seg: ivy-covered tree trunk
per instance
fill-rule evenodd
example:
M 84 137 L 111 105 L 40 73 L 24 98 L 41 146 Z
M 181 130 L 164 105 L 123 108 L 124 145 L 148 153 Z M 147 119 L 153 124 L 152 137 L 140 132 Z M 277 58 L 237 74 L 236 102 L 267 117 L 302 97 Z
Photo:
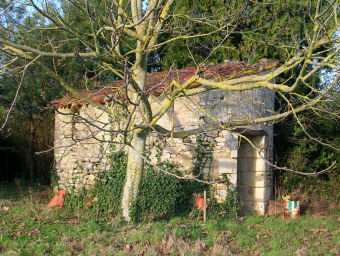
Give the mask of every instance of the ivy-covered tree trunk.
M 133 139 L 131 145 L 128 150 L 128 158 L 127 165 L 126 180 L 125 185 L 123 190 L 122 203 L 122 212 L 123 216 L 126 221 L 130 221 L 131 219 L 130 215 L 131 207 L 136 201 L 137 195 L 138 197 L 139 189 L 141 184 L 144 161 L 143 157 L 145 148 L 146 136 L 146 131 L 139 129 L 134 132 Z

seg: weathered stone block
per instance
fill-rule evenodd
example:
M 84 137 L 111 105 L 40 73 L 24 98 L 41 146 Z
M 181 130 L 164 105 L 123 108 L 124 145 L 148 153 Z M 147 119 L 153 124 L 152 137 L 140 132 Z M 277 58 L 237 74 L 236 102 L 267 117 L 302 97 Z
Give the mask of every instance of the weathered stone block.
M 238 173 L 239 177 L 239 184 L 237 185 L 243 186 L 260 188 L 264 188 L 268 186 L 272 186 L 272 180 L 268 178 L 267 173 L 263 172 L 240 172 Z
M 91 174 L 92 175 L 88 175 L 88 180 L 90 181 L 94 181 L 96 177 L 95 176 Z
M 272 194 L 272 187 L 261 188 L 245 187 L 238 187 L 237 189 L 244 201 L 248 201 L 259 202 L 269 201 L 270 198 Z
M 253 136 L 251 142 L 252 140 L 252 142 L 256 147 L 260 148 L 264 148 L 265 146 L 265 136 Z
M 221 145 L 224 145 L 225 141 L 225 139 L 221 137 L 217 137 L 215 140 L 216 143 L 221 143 Z
M 241 211 L 245 213 L 253 214 L 255 210 L 258 214 L 263 215 L 264 215 L 266 210 L 268 206 L 268 201 L 262 202 L 248 201 L 244 201 L 243 204 Z
M 227 148 L 231 151 L 235 151 L 235 150 L 237 151 L 239 146 L 238 141 L 238 135 L 234 134 L 230 132 L 228 132 L 225 136 L 225 144 Z
M 241 171 L 260 172 L 267 172 L 270 170 L 270 166 L 267 164 L 266 163 L 264 159 L 260 159 L 248 158 L 244 160 L 240 163 L 239 167 L 242 167 L 238 169 Z
M 220 148 L 222 149 L 221 150 L 215 151 L 214 150 L 213 155 L 214 161 L 218 162 L 218 159 L 230 159 L 230 151 L 226 149 L 226 147 L 224 146 Z
M 237 172 L 237 159 L 220 158 L 219 161 L 219 173 L 233 173 Z
M 209 168 L 204 168 L 203 171 L 204 174 L 209 174 L 210 170 Z
M 231 153 L 231 157 L 232 159 L 236 159 L 238 156 L 238 150 L 232 150 Z
M 161 158 L 161 161 L 165 161 L 170 159 L 171 157 L 170 153 L 165 153 L 167 154 L 163 154 Z
M 224 197 L 225 199 L 227 195 L 227 191 L 225 190 L 216 190 L 216 196 L 224 199 Z
M 229 178 L 230 185 L 234 188 L 236 188 L 237 184 L 238 174 L 236 173 L 232 174 L 227 174 L 228 180 Z
M 239 152 L 239 157 L 249 158 L 256 157 L 255 150 L 249 143 L 243 143 L 240 145 Z
M 220 190 L 226 190 L 227 188 L 226 184 L 221 184 L 218 183 L 213 185 L 215 188 L 215 189 Z
M 247 171 L 247 158 L 242 158 L 238 157 L 237 160 L 237 170 L 240 171 Z
M 207 142 L 212 143 L 214 142 L 214 139 L 211 137 L 207 137 Z
M 224 130 L 220 131 L 220 132 L 219 136 L 223 138 L 225 138 L 225 136 L 229 134 L 229 131 L 225 130 Z
M 60 172 L 59 175 L 60 178 L 66 178 L 68 175 L 68 173 L 66 172 Z

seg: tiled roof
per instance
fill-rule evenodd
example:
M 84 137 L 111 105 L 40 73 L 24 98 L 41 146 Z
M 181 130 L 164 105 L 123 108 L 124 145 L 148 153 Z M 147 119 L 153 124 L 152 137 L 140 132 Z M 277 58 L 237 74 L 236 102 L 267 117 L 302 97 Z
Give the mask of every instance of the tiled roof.
M 208 80 L 214 80 L 222 77 L 226 78 L 235 77 L 239 77 L 256 74 L 273 68 L 279 65 L 277 60 L 269 61 L 264 61 L 254 64 L 250 64 L 246 62 L 242 62 L 230 61 L 222 64 L 206 65 L 200 67 L 200 72 L 199 76 Z M 196 74 L 197 70 L 197 67 L 189 67 L 183 69 L 149 73 L 147 80 L 147 85 L 146 94 L 161 94 L 169 89 L 169 84 L 174 80 L 178 81 L 180 84 L 186 81 Z M 119 80 L 106 84 L 95 90 L 79 91 L 79 94 L 86 98 L 90 98 L 99 104 L 103 104 L 111 101 L 112 95 L 116 95 L 118 91 L 124 86 L 124 80 Z M 58 107 L 68 106 L 72 104 L 75 105 L 84 105 L 84 100 L 78 100 L 70 95 L 66 95 L 62 98 L 51 102 L 53 106 Z M 200 86 L 198 83 L 194 83 L 189 88 L 194 88 Z

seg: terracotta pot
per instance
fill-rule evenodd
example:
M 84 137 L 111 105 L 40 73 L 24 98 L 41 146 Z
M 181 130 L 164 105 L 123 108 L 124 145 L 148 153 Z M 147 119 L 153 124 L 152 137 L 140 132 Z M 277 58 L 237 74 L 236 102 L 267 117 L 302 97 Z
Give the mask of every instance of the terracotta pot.
M 204 209 L 204 198 L 197 198 L 195 199 L 195 203 L 197 207 L 197 208 L 203 211 Z

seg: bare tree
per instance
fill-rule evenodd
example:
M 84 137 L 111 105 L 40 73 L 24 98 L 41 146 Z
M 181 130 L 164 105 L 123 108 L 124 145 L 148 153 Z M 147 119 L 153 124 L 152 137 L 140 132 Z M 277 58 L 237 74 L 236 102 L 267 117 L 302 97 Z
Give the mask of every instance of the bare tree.
M 286 59 L 279 60 L 282 65 L 264 74 L 241 77 L 234 76 L 217 81 L 201 77 L 202 66 L 198 65 L 196 74 L 181 84 L 173 79 L 168 85 L 170 89 L 160 104 L 156 106 L 151 103 L 152 99 L 146 92 L 149 56 L 165 45 L 188 38 L 204 38 L 214 34 L 220 40 L 212 45 L 210 53 L 222 46 L 224 41 L 235 33 L 247 37 L 251 34 L 258 34 L 257 30 L 243 32 L 241 24 L 248 15 L 242 15 L 243 19 L 238 17 L 242 14 L 254 11 L 245 4 L 238 9 L 228 11 L 222 19 L 215 20 L 203 15 L 194 18 L 188 14 L 175 14 L 173 7 L 178 3 L 173 0 L 159 0 L 103 1 L 97 4 L 86 1 L 70 0 L 56 4 L 47 1 L 39 2 L 27 0 L 19 7 L 33 9 L 46 21 L 42 24 L 24 32 L 4 26 L 6 31 L 0 35 L 1 51 L 3 55 L 1 66 L 9 72 L 11 66 L 18 59 L 26 59 L 32 65 L 37 65 L 77 99 L 92 105 L 112 115 L 114 110 L 99 104 L 77 91 L 61 73 L 57 66 L 67 59 L 77 59 L 82 62 L 95 62 L 98 74 L 110 73 L 114 77 L 124 80 L 125 85 L 119 89 L 121 94 L 125 94 L 124 99 L 116 98 L 115 103 L 119 104 L 127 110 L 129 123 L 125 128 L 115 132 L 129 133 L 132 138 L 125 141 L 128 151 L 127 177 L 122 201 L 123 215 L 129 221 L 129 208 L 136 198 L 142 177 L 147 132 L 151 129 L 167 136 L 182 137 L 206 131 L 239 127 L 261 123 L 273 122 L 306 110 L 317 110 L 323 101 L 327 101 L 338 84 L 339 59 L 338 14 L 338 1 L 331 0 L 311 2 L 308 11 L 312 26 L 305 26 L 304 38 L 299 38 L 276 46 L 285 52 Z M 158 125 L 158 121 L 171 107 L 175 99 L 194 95 L 213 90 L 246 91 L 255 88 L 265 88 L 275 91 L 286 103 L 284 108 L 268 116 L 237 121 L 204 125 L 200 128 L 185 133 L 170 131 Z M 26 40 L 29 33 L 48 30 L 66 34 L 68 38 L 41 38 L 38 44 Z M 62 8 L 73 8 L 89 26 L 91 30 L 85 30 L 65 17 Z M 193 23 L 208 26 L 213 29 L 206 32 L 189 33 L 185 26 L 179 27 L 175 20 L 179 18 L 187 21 L 188 26 Z M 333 71 L 333 80 L 316 87 L 310 78 L 321 75 L 325 69 Z M 70 52 L 66 46 L 76 42 L 79 48 Z M 281 82 L 273 83 L 274 79 L 283 74 L 288 78 Z M 302 26 L 306 24 L 289 24 L 289 26 Z M 169 31 L 171 36 L 162 38 Z M 308 88 L 305 94 L 300 88 Z M 52 65 L 46 65 L 47 61 L 52 61 Z M 266 40 L 258 43 L 267 44 Z M 205 60 L 210 60 L 208 54 Z

